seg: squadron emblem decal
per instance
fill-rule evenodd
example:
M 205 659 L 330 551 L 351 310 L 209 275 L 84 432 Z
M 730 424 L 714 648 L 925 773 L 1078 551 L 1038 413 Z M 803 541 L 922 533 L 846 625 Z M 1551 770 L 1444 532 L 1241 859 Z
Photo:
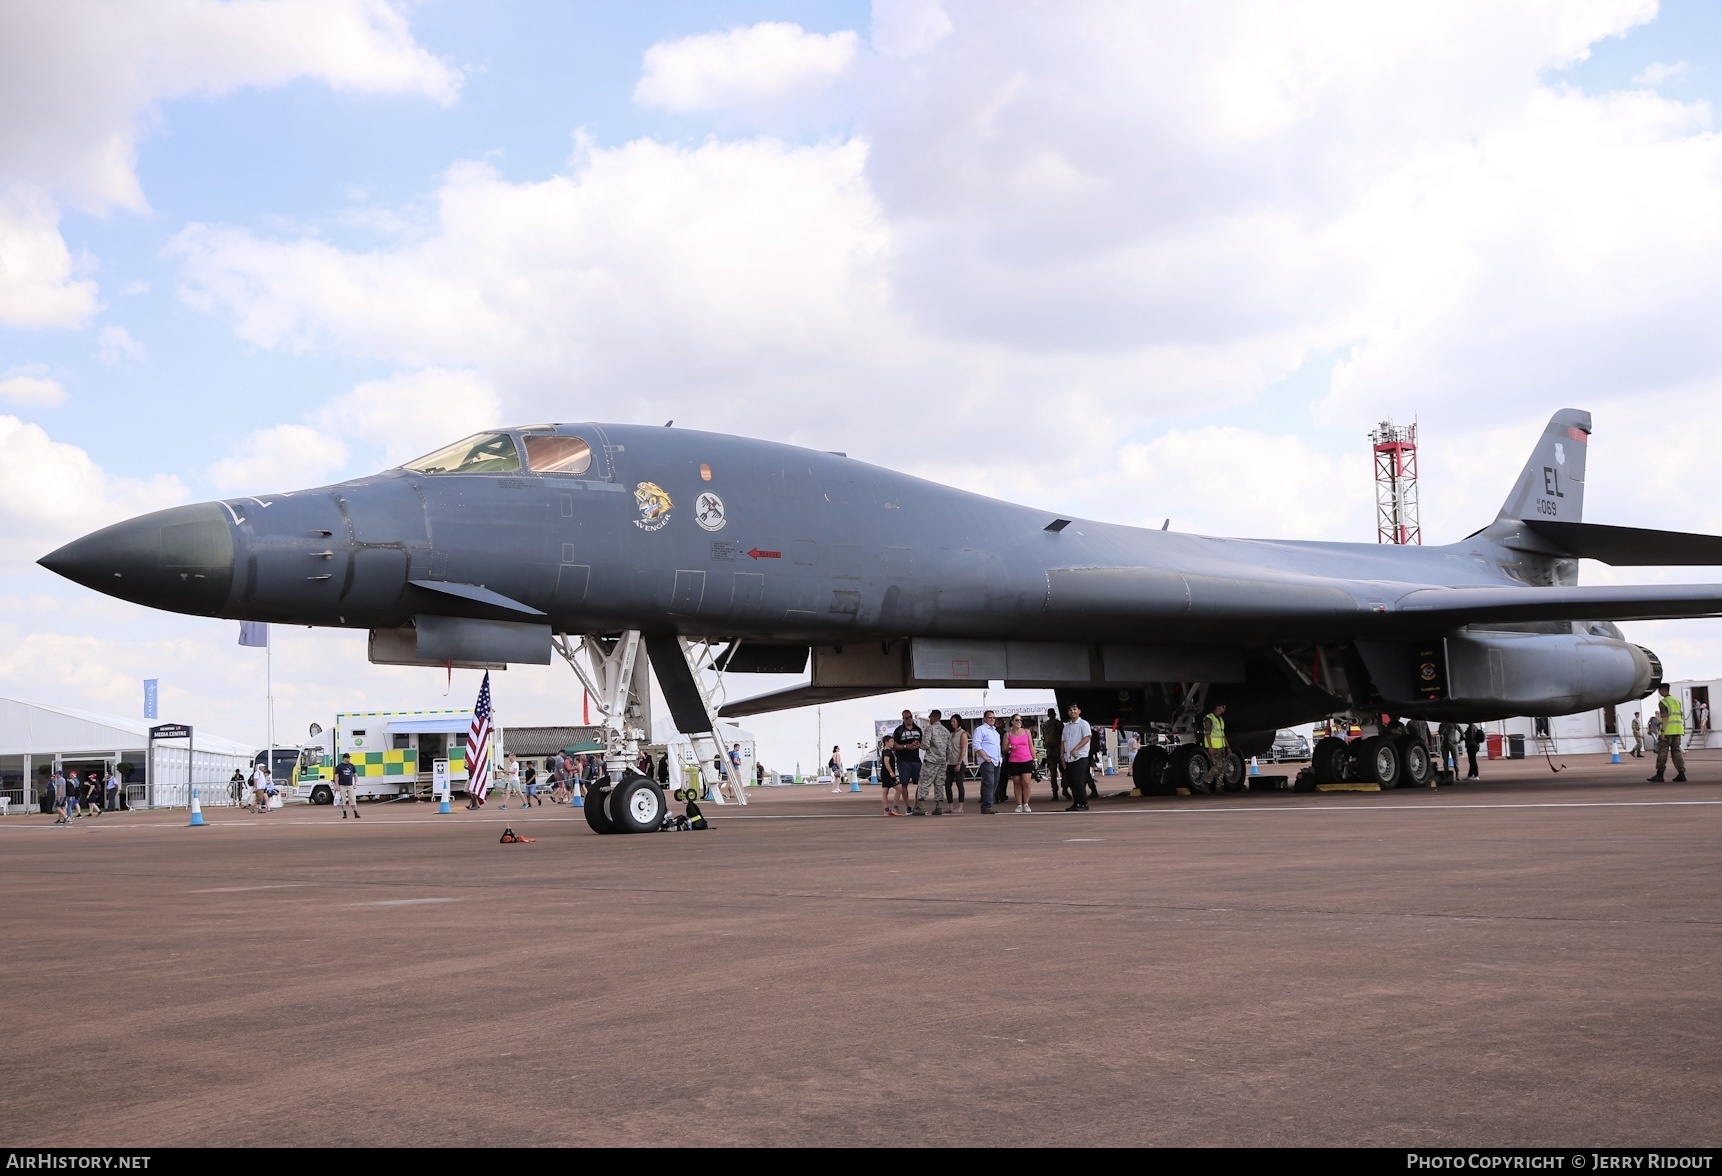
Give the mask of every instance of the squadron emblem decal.
M 724 504 L 718 495 L 709 491 L 701 493 L 697 498 L 693 514 L 699 526 L 709 531 L 719 531 L 726 525 L 727 516 Z
M 635 520 L 635 526 L 648 531 L 657 531 L 667 525 L 674 504 L 668 494 L 654 482 L 639 482 L 634 492 L 637 507 L 642 518 Z

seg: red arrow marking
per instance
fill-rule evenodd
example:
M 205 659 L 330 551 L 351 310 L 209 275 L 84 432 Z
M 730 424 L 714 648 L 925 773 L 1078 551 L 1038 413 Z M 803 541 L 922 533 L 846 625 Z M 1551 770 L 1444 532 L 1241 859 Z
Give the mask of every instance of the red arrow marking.
M 756 560 L 763 559 L 781 559 L 781 551 L 762 550 L 757 548 L 752 548 L 746 553 L 752 558 Z

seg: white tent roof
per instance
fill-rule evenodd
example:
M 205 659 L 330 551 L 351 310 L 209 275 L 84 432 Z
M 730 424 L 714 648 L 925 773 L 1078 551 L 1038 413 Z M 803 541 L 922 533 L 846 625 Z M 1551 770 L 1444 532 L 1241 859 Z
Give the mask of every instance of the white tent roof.
M 145 720 L 0 698 L 0 755 L 51 755 L 139 750 L 147 747 L 149 726 L 158 724 Z M 248 745 L 194 728 L 194 743 L 198 752 L 233 755 L 249 758 L 256 750 Z
M 726 735 L 726 746 L 730 743 L 756 743 L 756 737 L 753 733 L 728 720 L 719 720 L 718 727 Z M 673 732 L 665 745 L 691 742 L 692 736 L 679 732 Z

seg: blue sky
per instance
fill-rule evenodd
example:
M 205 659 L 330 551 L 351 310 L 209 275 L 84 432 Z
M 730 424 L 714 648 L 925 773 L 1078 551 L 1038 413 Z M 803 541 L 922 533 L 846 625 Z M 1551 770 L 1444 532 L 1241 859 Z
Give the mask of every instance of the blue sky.
M 1686 68 L 1658 86 L 1667 94 L 1686 100 L 1700 99 L 1715 103 L 1722 101 L 1722 9 L 1701 0 L 1663 0 L 1654 19 L 1630 29 L 1625 35 L 1604 38 L 1594 43 L 1585 61 L 1555 72 L 1592 94 L 1633 87 L 1645 70 L 1654 65 L 1674 66 L 1684 61 Z
M 100 523 L 172 502 L 290 487 L 363 472 L 468 429 L 472 417 L 664 420 L 817 444 L 973 488 L 1121 521 L 1308 538 L 1371 537 L 1366 431 L 1385 415 L 1424 423 L 1425 530 L 1432 540 L 1462 535 L 1490 516 L 1542 419 L 1569 402 L 1598 412 L 1590 513 L 1599 520 L 1646 523 L 1677 498 L 1676 526 L 1722 529 L 1722 507 L 1686 490 L 1712 460 L 1695 438 L 1722 421 L 1722 360 L 1713 343 L 1722 260 L 1714 105 L 1722 101 L 1722 9 L 1701 3 L 1557 5 L 1455 5 L 1402 18 L 1373 6 L 1019 6 L 889 0 L 880 4 L 457 4 L 340 0 L 283 25 L 215 3 L 128 6 L 112 57 L 80 25 L 110 10 L 29 0 L 0 15 L 0 259 L 63 241 L 72 271 L 0 265 L 0 422 L 31 485 L 0 494 L 0 523 L 17 555 L 0 569 L 0 687 L 95 709 L 128 709 L 137 677 L 168 677 L 189 709 L 231 729 L 251 721 L 226 700 L 251 667 L 211 624 L 87 602 L 24 559 Z M 286 705 L 319 714 L 333 687 L 375 704 L 425 700 L 427 683 L 357 663 L 342 637 L 308 638 Z M 1709 625 L 1647 627 L 1677 670 L 1716 672 L 1722 651 Z M 1034 456 L 1008 465 L 961 441 L 963 421 L 1014 420 Z M 905 450 L 882 423 L 936 405 L 957 439 Z M 523 710 L 550 718 L 560 686 L 523 672 L 512 687 Z M 99 172 L 103 144 L 132 136 L 132 165 Z M 219 639 L 223 658 L 213 669 L 194 652 Z M 69 658 L 103 669 L 43 675 Z M 1656 407 L 1682 404 L 1682 429 Z

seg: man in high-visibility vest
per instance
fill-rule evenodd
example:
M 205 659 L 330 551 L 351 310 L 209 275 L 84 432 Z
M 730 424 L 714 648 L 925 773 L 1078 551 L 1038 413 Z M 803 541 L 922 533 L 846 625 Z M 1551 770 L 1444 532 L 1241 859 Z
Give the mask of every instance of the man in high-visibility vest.
M 1647 778 L 1651 782 L 1663 782 L 1666 763 L 1672 757 L 1676 772 L 1674 782 L 1686 782 L 1684 759 L 1680 744 L 1684 731 L 1683 707 L 1680 699 L 1672 695 L 1669 684 L 1663 683 L 1658 688 L 1661 696 L 1658 706 L 1658 717 L 1661 721 L 1661 734 L 1658 742 L 1655 774 Z
M 1223 716 L 1227 708 L 1224 703 L 1215 706 L 1211 712 L 1204 716 L 1202 723 L 1202 745 L 1209 762 L 1209 768 L 1197 784 L 1198 790 L 1205 793 L 1217 792 L 1224 783 L 1226 768 L 1230 755 Z

